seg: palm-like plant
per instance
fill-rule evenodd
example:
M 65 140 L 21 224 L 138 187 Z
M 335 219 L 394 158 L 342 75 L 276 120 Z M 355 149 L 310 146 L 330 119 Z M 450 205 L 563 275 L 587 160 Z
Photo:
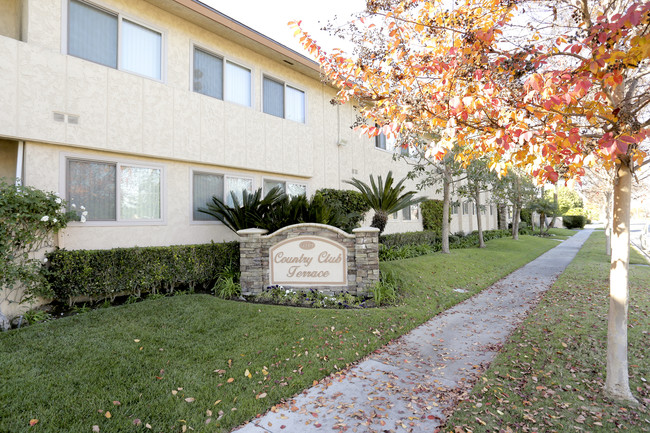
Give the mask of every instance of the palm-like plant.
M 225 202 L 213 195 L 211 203 L 207 203 L 206 208 L 199 208 L 200 212 L 213 216 L 218 220 L 223 223 L 234 232 L 253 227 L 260 227 L 262 222 L 268 215 L 275 205 L 284 195 L 280 187 L 276 187 L 271 190 L 262 198 L 262 188 L 252 193 L 243 190 L 241 203 L 234 190 L 231 193 L 233 207 L 228 206 Z
M 397 184 L 393 185 L 394 179 L 392 175 L 392 171 L 388 171 L 385 182 L 380 175 L 376 180 L 370 174 L 370 185 L 356 178 L 345 182 L 353 186 L 359 190 L 368 206 L 376 212 L 373 216 L 371 226 L 379 229 L 381 234 L 385 229 L 388 219 L 388 215 L 407 207 L 422 202 L 427 197 L 415 197 L 416 191 L 402 192 L 406 188 L 403 184 L 406 178 L 400 180 Z

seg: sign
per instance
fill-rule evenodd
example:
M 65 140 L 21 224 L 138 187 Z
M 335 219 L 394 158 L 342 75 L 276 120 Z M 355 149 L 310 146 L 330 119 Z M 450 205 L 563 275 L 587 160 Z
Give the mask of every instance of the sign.
M 314 236 L 298 236 L 278 243 L 269 248 L 270 280 L 270 285 L 311 286 L 332 286 L 347 285 L 347 249 L 337 242 L 325 238 Z

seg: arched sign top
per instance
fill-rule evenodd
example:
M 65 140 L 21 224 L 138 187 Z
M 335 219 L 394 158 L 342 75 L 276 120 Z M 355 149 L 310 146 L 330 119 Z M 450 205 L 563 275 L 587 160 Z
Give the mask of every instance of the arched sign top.
M 282 234 L 286 232 L 295 230 L 295 229 L 303 227 L 305 228 L 312 227 L 320 229 L 329 231 L 343 237 L 353 239 L 355 236 L 348 233 L 336 227 L 328 225 L 316 223 L 301 223 L 287 226 L 280 229 L 272 233 L 265 236 L 267 238 L 271 238 Z

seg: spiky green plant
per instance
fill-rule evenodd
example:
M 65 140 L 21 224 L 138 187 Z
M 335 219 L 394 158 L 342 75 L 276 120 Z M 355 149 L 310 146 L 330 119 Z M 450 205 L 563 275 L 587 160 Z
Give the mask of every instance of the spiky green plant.
M 403 209 L 408 206 L 415 205 L 426 199 L 426 197 L 415 197 L 416 191 L 403 192 L 406 187 L 403 184 L 406 179 L 405 177 L 394 185 L 394 179 L 392 175 L 392 171 L 388 171 L 385 182 L 379 175 L 376 182 L 372 174 L 370 177 L 370 185 L 356 178 L 345 182 L 353 186 L 359 190 L 368 206 L 375 211 L 372 221 L 371 226 L 379 229 L 381 234 L 384 230 L 388 219 L 388 215 Z
M 243 191 L 241 204 L 235 192 L 231 192 L 231 196 L 233 203 L 233 207 L 229 206 L 223 201 L 215 196 L 212 197 L 212 203 L 207 203 L 206 208 L 199 208 L 200 212 L 211 215 L 235 232 L 239 230 L 256 227 L 261 227 L 262 223 L 277 202 L 285 196 L 280 187 L 276 187 L 272 189 L 263 197 L 261 188 L 252 193 L 245 190 Z

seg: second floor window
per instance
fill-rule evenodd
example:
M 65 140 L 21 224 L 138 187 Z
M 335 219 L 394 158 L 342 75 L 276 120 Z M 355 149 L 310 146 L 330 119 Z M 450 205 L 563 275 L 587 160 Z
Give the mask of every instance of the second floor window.
M 219 99 L 237 103 L 246 106 L 251 106 L 251 70 L 216 55 L 195 47 L 193 57 L 193 91 Z
M 85 2 L 77 0 L 70 0 L 68 18 L 68 54 L 110 67 L 131 72 L 158 80 L 162 80 L 162 34 L 156 31 L 122 17 L 118 14 L 100 8 Z
M 263 110 L 265 113 L 284 118 L 298 122 L 305 123 L 305 93 L 302 91 L 279 81 L 264 77 L 263 80 Z

